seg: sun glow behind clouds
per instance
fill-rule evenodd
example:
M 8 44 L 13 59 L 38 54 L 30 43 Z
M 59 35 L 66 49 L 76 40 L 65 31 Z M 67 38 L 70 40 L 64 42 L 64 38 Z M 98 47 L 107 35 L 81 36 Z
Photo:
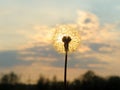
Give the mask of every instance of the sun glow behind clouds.
M 77 30 L 74 29 L 76 28 L 74 28 L 69 25 L 59 25 L 56 29 L 56 30 L 53 37 L 53 44 L 57 51 L 63 53 L 65 53 L 64 47 L 64 43 L 63 43 L 62 39 L 64 36 L 68 36 L 71 37 L 72 40 L 71 41 L 69 44 L 69 52 L 72 52 L 76 50 L 80 43 L 80 36 Z

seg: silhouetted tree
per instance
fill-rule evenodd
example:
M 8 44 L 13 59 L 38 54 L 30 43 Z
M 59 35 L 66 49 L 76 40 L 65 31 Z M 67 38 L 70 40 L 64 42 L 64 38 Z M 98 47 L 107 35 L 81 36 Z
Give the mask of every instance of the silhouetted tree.
M 63 90 L 64 88 L 64 86 L 63 81 L 58 81 L 56 76 L 54 76 L 53 79 L 50 84 L 50 90 Z
M 19 81 L 19 77 L 13 72 L 10 72 L 12 73 L 2 75 L 0 82 L 1 82 L 0 85 L 0 90 L 15 90 L 16 87 Z M 19 90 L 19 89 L 18 88 L 18 90 Z
M 51 90 L 56 90 L 57 88 L 57 78 L 58 77 L 54 76 L 52 81 L 51 84 Z
M 87 89 L 94 90 L 104 90 L 106 82 L 104 78 L 97 76 L 93 71 L 89 71 L 87 72 L 83 75 L 82 82 L 82 89 L 85 90 L 89 90 Z
M 97 75 L 92 71 L 89 71 L 85 73 L 82 77 L 83 78 L 78 78 L 72 81 L 73 82 L 68 82 L 68 90 L 120 90 L 120 77 L 116 76 L 112 76 L 108 78 L 104 78 Z M 11 72 L 11 73 L 3 75 L 1 77 L 0 90 L 64 90 L 64 85 L 63 81 L 58 81 L 56 76 L 53 77 L 53 80 L 49 81 L 51 80 L 44 78 L 46 77 L 40 76 L 40 78 L 38 80 L 37 84 L 33 85 L 31 84 L 27 84 L 19 83 L 19 78 L 15 73 Z
M 120 90 L 120 77 L 116 76 L 112 76 L 108 78 L 107 83 L 107 84 L 106 88 L 107 86 L 106 90 L 107 89 L 111 90 L 109 89 L 116 90 Z
M 42 76 L 41 75 L 37 83 L 37 86 L 39 90 L 48 90 L 50 85 L 48 84 L 50 83 L 49 79 L 46 79 Z
M 81 88 L 81 83 L 80 79 L 76 79 L 69 85 L 70 89 L 71 90 L 80 90 Z
M 19 81 L 19 77 L 13 72 L 11 72 L 11 73 L 3 75 L 1 78 L 1 84 L 17 84 Z

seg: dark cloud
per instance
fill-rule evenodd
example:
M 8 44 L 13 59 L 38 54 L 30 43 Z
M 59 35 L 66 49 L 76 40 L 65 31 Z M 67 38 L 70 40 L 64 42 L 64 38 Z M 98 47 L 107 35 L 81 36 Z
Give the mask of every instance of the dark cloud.
M 25 55 L 21 55 L 21 57 L 27 57 L 31 56 L 35 58 L 38 57 L 41 59 L 40 57 L 46 57 L 51 59 L 51 57 L 54 58 L 56 58 L 56 60 L 52 62 L 51 63 L 48 59 L 47 61 L 45 60 L 39 60 L 39 62 L 41 62 L 45 64 L 50 64 L 52 66 L 59 67 L 63 67 L 64 65 L 64 54 L 60 54 L 54 50 L 53 46 L 49 45 L 43 46 L 37 45 L 39 46 L 34 46 L 30 48 L 23 50 L 29 52 L 34 52 L 34 54 L 26 53 L 26 55 L 24 54 Z M 109 63 L 100 60 L 96 57 L 94 56 L 93 58 L 92 56 L 88 58 L 84 57 L 84 54 L 92 55 L 90 54 L 93 52 L 89 52 L 85 53 L 82 55 L 82 54 L 78 52 L 79 53 L 73 53 L 69 55 L 68 56 L 68 67 L 71 68 L 76 68 L 77 63 L 78 64 L 77 68 L 88 69 L 93 68 L 88 65 L 94 64 L 97 65 L 101 64 L 105 65 L 103 64 L 107 64 Z M 99 52 L 99 48 L 104 46 L 108 46 L 107 45 L 101 44 L 92 43 L 90 44 L 89 44 L 92 49 L 93 50 L 97 52 Z M 102 66 L 98 68 L 96 67 L 94 68 L 98 69 L 102 68 Z M 35 62 L 37 61 L 32 60 Z M 80 56 L 82 57 L 77 57 Z
M 102 51 L 100 51 L 100 48 L 105 47 L 112 47 L 108 44 L 102 43 L 88 43 L 88 45 L 91 49 L 92 50 L 96 52 L 100 52 L 99 53 L 101 52 L 102 54 Z M 108 52 L 106 51 L 106 53 L 110 53 Z M 104 52 L 105 54 L 105 51 Z
M 79 65 L 76 67 L 84 69 L 92 69 L 92 67 L 88 66 L 93 64 L 95 65 L 99 65 L 103 64 L 101 65 L 108 64 L 108 63 L 100 60 L 96 57 L 90 56 L 92 57 L 84 57 L 84 55 L 80 54 L 79 56 L 81 57 L 76 58 L 74 54 L 74 57 L 72 56 L 69 61 L 70 66 L 75 67 L 77 66 L 75 65 Z M 95 69 L 98 69 L 98 67 L 95 67 Z M 90 51 L 88 54 L 90 55 Z M 102 66 L 101 67 L 102 69 Z
M 28 65 L 33 63 L 34 62 L 38 62 L 46 65 L 48 64 L 55 67 L 63 67 L 64 65 L 64 54 L 60 54 L 57 52 L 55 50 L 52 45 L 46 45 L 36 44 L 38 45 L 34 45 L 31 47 L 27 47 L 26 49 L 19 51 L 8 51 L 0 52 L 0 67 L 10 67 L 20 65 Z M 93 64 L 96 65 L 100 65 L 98 64 L 103 65 L 108 64 L 107 62 L 99 60 L 100 59 L 95 56 L 90 55 L 93 54 L 95 53 L 92 51 L 95 51 L 97 53 L 102 53 L 102 52 L 98 50 L 102 47 L 110 47 L 109 45 L 96 43 L 88 43 L 88 46 L 93 50 L 91 51 L 83 53 L 78 53 L 80 52 L 69 54 L 68 57 L 68 67 L 70 68 L 74 68 L 78 67 L 76 68 L 88 69 L 92 69 L 94 68 L 89 66 Z M 29 58 L 30 57 L 34 58 L 31 60 L 25 60 L 25 58 Z M 95 69 L 99 69 L 101 68 L 102 70 L 102 65 L 101 67 L 97 68 L 99 67 L 94 67 Z M 89 57 L 85 57 L 85 54 L 89 55 L 91 56 Z M 44 60 L 44 58 L 46 58 L 49 60 Z M 54 59 L 56 60 L 53 60 L 51 63 L 51 59 Z M 21 53 L 19 52 L 27 52 L 25 53 Z M 40 60 L 35 60 L 38 59 Z
M 75 68 L 88 69 L 103 69 L 103 67 L 102 66 L 100 67 L 94 67 L 88 66 L 93 64 L 97 65 L 100 65 L 98 64 L 103 65 L 108 64 L 107 62 L 102 61 L 97 58 L 93 57 L 85 58 L 84 56 L 77 58 L 76 58 L 74 54 L 70 56 L 69 55 L 68 62 L 68 67 L 71 68 Z M 51 63 L 52 66 L 59 67 L 64 67 L 64 56 L 61 61 L 59 58 L 57 61 Z
M 91 20 L 92 19 L 89 18 L 85 19 L 84 23 L 86 23 L 86 24 L 91 22 Z
M 49 45 L 44 45 L 46 46 L 37 45 L 39 46 L 35 46 L 28 48 L 27 48 L 19 52 L 29 52 L 25 54 L 20 54 L 21 57 L 30 57 L 28 56 L 37 57 L 49 57 L 47 58 L 52 57 L 62 58 L 61 57 L 62 54 L 58 54 L 54 49 L 53 46 Z M 34 54 L 32 54 L 33 51 Z M 30 52 L 31 52 L 31 53 L 30 54 Z
M 0 54 L 0 67 L 6 67 L 4 68 L 9 67 L 20 65 L 27 65 L 31 63 L 32 62 L 23 61 L 19 59 L 18 58 L 18 52 L 16 51 L 1 51 Z

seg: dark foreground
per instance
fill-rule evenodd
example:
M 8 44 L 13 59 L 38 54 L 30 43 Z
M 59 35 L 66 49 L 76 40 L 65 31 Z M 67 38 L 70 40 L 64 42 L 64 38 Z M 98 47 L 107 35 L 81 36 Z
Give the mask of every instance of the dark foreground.
M 73 82 L 68 82 L 67 87 L 68 90 L 120 90 L 120 77 L 118 76 L 113 76 L 106 78 L 101 77 L 95 74 L 93 73 L 95 72 L 89 71 L 87 72 L 80 78 L 75 79 Z M 0 80 L 0 90 L 64 90 L 64 86 L 62 81 L 58 81 L 55 76 L 53 79 L 53 80 L 50 81 L 49 79 L 45 79 L 45 78 L 41 76 L 37 83 L 38 84 L 33 85 L 29 84 L 23 84 L 19 82 L 19 78 L 16 74 L 12 73 L 4 75 L 3 75 Z

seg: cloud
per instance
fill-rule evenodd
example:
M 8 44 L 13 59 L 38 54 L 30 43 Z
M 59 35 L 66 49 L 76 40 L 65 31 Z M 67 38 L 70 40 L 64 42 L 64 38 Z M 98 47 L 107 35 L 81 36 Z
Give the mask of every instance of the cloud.
M 70 60 L 72 59 L 75 61 L 69 66 L 71 67 L 75 67 L 76 65 L 76 63 L 84 63 L 84 65 L 83 67 L 86 67 L 86 69 L 90 68 L 89 65 L 91 66 L 93 64 L 105 64 L 110 63 L 99 56 L 101 56 L 106 57 L 110 59 L 110 58 L 109 54 L 114 51 L 115 53 L 116 51 L 116 45 L 119 45 L 118 39 L 119 35 L 118 31 L 115 30 L 117 26 L 118 27 L 116 24 L 110 24 L 100 25 L 99 18 L 94 14 L 90 12 L 80 11 L 78 11 L 78 15 L 77 22 L 74 24 L 70 24 L 73 26 L 78 28 L 81 34 L 81 39 L 82 39 L 80 47 L 78 49 L 78 54 L 73 54 L 76 55 L 71 58 L 70 56 Z M 61 55 L 57 54 L 54 50 L 54 49 L 51 45 L 51 37 L 53 32 L 51 28 L 52 27 L 35 25 L 34 27 L 33 25 L 33 30 L 35 30 L 36 34 L 34 35 L 28 35 L 31 40 L 36 41 L 31 44 L 25 45 L 27 46 L 20 50 L 20 56 L 25 60 L 30 60 L 36 61 L 40 60 L 41 62 L 44 61 L 44 62 L 47 61 L 52 65 L 56 67 L 58 66 L 62 67 L 64 62 L 61 61 Z M 88 58 L 84 57 L 85 55 L 83 54 L 89 54 L 90 57 Z M 77 56 L 79 54 L 81 54 L 84 56 L 76 58 Z M 83 62 L 75 62 L 79 60 L 78 59 L 85 61 Z M 52 60 L 48 60 L 49 57 Z M 45 57 L 47 56 L 48 58 Z M 82 69 L 82 65 L 81 67 Z M 41 38 L 43 39 L 40 39 Z M 101 66 L 102 68 L 102 65 Z
M 4 68 L 2 67 L 6 68 L 13 67 L 19 65 L 30 65 L 28 64 L 33 63 L 31 62 L 21 61 L 21 60 L 17 58 L 19 56 L 17 51 L 1 51 L 0 54 L 0 68 Z
M 108 47 L 112 49 L 116 49 L 114 47 L 118 46 L 120 42 L 119 43 L 119 39 L 120 31 L 118 31 L 119 24 L 118 23 L 114 23 L 101 25 L 100 24 L 98 17 L 94 14 L 89 12 L 82 11 L 78 11 L 78 16 L 79 16 L 77 20 L 77 22 L 78 28 L 81 33 L 82 44 L 86 47 L 92 50 L 94 50 L 96 47 L 96 50 L 103 47 Z M 88 18 L 89 19 L 89 23 L 88 20 L 86 24 L 86 21 Z
M 77 22 L 78 25 L 80 30 L 83 30 L 84 28 L 84 32 L 86 30 L 90 30 L 90 32 L 97 30 L 99 27 L 99 21 L 98 17 L 94 14 L 89 12 L 82 11 L 78 11 L 78 15 Z
M 103 75 L 107 75 L 116 73 L 116 75 L 120 74 L 118 71 L 119 69 L 119 61 L 120 55 L 119 57 L 120 49 L 120 38 L 119 40 L 120 33 L 118 29 L 119 28 L 118 24 L 115 23 L 111 24 L 107 24 L 101 25 L 101 24 L 98 17 L 94 14 L 90 12 L 82 11 L 78 11 L 78 17 L 76 21 L 76 23 L 70 24 L 71 26 L 76 28 L 80 31 L 81 41 L 80 47 L 79 47 L 77 51 L 71 54 L 69 54 L 68 63 L 69 70 L 67 71 L 71 74 L 69 74 L 69 78 L 73 78 L 84 72 L 89 69 L 93 70 Z M 27 41 L 26 41 L 25 45 L 19 47 L 17 53 L 13 53 L 13 57 L 10 56 L 9 59 L 12 58 L 10 59 L 15 58 L 13 60 L 14 64 L 8 65 L 9 69 L 6 69 L 2 67 L 3 68 L 2 70 L 8 71 L 12 70 L 18 73 L 22 73 L 25 77 L 22 77 L 27 79 L 28 76 L 32 77 L 36 77 L 33 81 L 37 80 L 37 77 L 38 79 L 40 73 L 44 74 L 47 77 L 51 77 L 55 75 L 60 78 L 62 79 L 64 62 L 64 54 L 60 54 L 55 51 L 53 46 L 52 45 L 52 37 L 54 30 L 52 27 L 44 25 L 32 25 L 26 30 L 22 30 L 18 32 L 20 34 L 24 36 Z M 75 75 L 71 73 L 76 73 Z M 17 56 L 17 59 L 14 57 Z M 6 60 L 4 63 L 7 62 Z M 18 64 L 16 63 L 21 62 Z M 4 58 L 6 57 L 1 57 Z
M 25 36 L 26 41 L 27 42 L 23 45 L 19 47 L 18 46 L 18 50 L 22 50 L 21 51 L 28 48 L 36 47 L 50 45 L 52 42 L 53 29 L 50 27 L 43 25 L 32 25 L 30 28 L 32 29 L 28 30 L 29 29 L 26 30 L 22 29 L 24 30 L 19 30 L 18 33 L 22 35 L 24 38 Z
M 114 23 L 101 25 L 99 19 L 95 14 L 88 12 L 82 11 L 78 11 L 78 17 L 77 21 L 78 29 L 79 29 L 81 33 L 81 37 L 84 42 L 86 40 L 88 42 L 105 43 L 108 41 L 113 41 L 111 40 L 115 41 L 117 40 L 120 34 L 119 30 L 118 32 L 117 30 L 118 26 L 118 23 Z

